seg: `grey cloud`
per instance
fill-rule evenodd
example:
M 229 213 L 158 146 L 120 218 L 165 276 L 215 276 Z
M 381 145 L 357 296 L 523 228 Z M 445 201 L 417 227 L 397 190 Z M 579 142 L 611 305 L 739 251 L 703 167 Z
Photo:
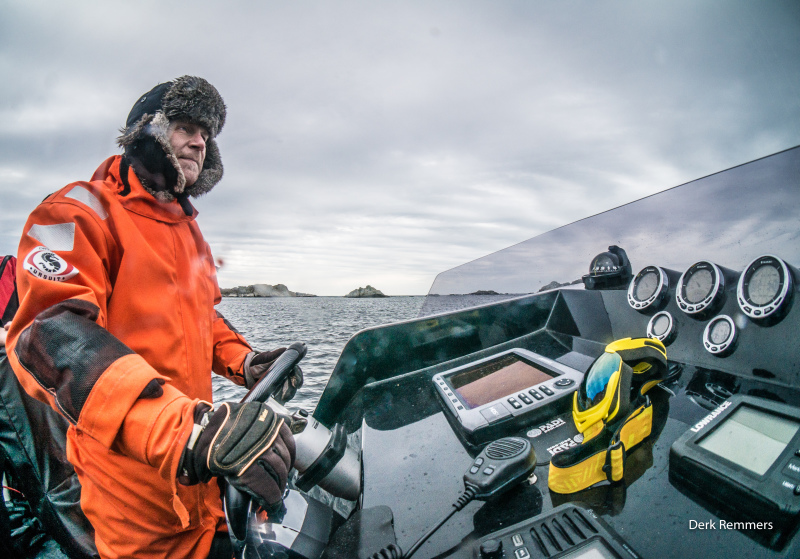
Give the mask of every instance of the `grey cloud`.
M 43 7 L 35 3 L 9 2 L 0 25 L 0 62 L 9 78 L 0 108 L 0 196 L 3 201 L 1 250 L 13 251 L 10 231 L 21 226 L 29 199 L 20 200 L 14 176 L 25 176 L 25 188 L 40 198 L 69 181 L 87 178 L 104 157 L 117 152 L 113 140 L 133 101 L 153 84 L 187 73 L 203 75 L 219 88 L 229 107 L 229 119 L 219 141 L 227 175 L 213 193 L 199 201 L 200 222 L 213 250 L 227 261 L 219 280 L 225 286 L 263 281 L 321 294 L 347 292 L 377 271 L 401 292 L 425 292 L 436 273 L 558 226 L 678 184 L 800 143 L 796 122 L 800 119 L 800 10 L 796 2 L 620 2 L 506 2 L 306 3 L 196 2 L 191 5 L 147 1 L 128 4 L 83 2 Z

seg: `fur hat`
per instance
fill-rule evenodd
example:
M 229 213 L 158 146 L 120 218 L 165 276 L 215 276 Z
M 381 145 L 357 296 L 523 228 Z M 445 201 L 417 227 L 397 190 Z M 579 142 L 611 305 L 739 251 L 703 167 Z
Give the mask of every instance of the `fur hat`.
M 226 115 L 226 108 L 223 100 L 214 86 L 202 78 L 193 76 L 183 76 L 172 81 L 160 84 L 140 97 L 131 109 L 117 142 L 124 150 L 124 162 L 133 167 L 144 187 L 159 200 L 170 201 L 177 198 L 183 203 L 186 196 L 196 197 L 210 191 L 219 181 L 223 174 L 223 167 L 215 138 L 223 127 Z M 177 120 L 186 121 L 204 127 L 209 133 L 203 167 L 196 182 L 188 188 L 182 169 L 169 141 L 168 130 L 170 123 Z

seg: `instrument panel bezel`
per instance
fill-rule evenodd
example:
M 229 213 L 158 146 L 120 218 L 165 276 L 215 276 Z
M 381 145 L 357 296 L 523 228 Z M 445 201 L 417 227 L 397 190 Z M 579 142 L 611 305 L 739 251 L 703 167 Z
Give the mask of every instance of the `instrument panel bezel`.
M 513 348 L 434 375 L 432 381 L 437 393 L 444 404 L 446 410 L 455 421 L 464 435 L 470 442 L 477 443 L 496 435 L 496 427 L 505 426 L 517 430 L 545 418 L 551 417 L 569 409 L 575 392 L 583 379 L 583 373 L 568 366 L 528 350 L 520 348 Z M 471 409 L 454 387 L 450 380 L 454 375 L 489 364 L 511 354 L 534 367 L 541 368 L 553 378 L 530 386 Z M 535 399 L 529 396 L 532 391 L 540 395 L 543 399 Z M 525 402 L 519 398 L 524 394 L 531 402 Z M 515 400 L 519 405 L 512 405 L 509 400 Z

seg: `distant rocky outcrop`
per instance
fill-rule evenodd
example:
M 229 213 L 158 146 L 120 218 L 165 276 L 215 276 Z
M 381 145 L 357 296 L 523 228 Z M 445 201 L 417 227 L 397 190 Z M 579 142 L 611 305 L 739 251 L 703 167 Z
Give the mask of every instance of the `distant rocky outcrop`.
M 379 290 L 369 285 L 368 284 L 365 288 L 360 287 L 355 289 L 346 295 L 345 297 L 352 298 L 375 298 L 388 297 Z
M 469 294 L 470 295 L 499 295 L 501 294 L 493 290 L 479 290 Z
M 539 289 L 539 292 L 555 289 L 561 287 L 582 283 L 582 279 L 578 279 L 571 282 L 564 283 L 560 283 L 556 281 L 553 281 L 544 286 Z
M 229 297 L 315 297 L 316 295 L 290 291 L 284 284 L 268 285 L 270 284 L 252 284 L 254 285 L 241 286 L 225 289 L 221 289 L 222 296 Z

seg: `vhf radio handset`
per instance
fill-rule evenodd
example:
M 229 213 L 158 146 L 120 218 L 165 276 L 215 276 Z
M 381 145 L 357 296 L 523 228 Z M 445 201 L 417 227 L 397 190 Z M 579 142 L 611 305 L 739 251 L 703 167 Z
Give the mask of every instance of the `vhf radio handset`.
M 372 555 L 370 559 L 408 559 L 442 526 L 457 512 L 461 510 L 474 499 L 485 500 L 505 491 L 529 476 L 536 466 L 535 452 L 529 440 L 519 437 L 507 437 L 493 442 L 486 446 L 475 459 L 463 478 L 465 491 L 453 505 L 453 510 L 423 536 L 404 554 L 398 546 L 393 544 Z

